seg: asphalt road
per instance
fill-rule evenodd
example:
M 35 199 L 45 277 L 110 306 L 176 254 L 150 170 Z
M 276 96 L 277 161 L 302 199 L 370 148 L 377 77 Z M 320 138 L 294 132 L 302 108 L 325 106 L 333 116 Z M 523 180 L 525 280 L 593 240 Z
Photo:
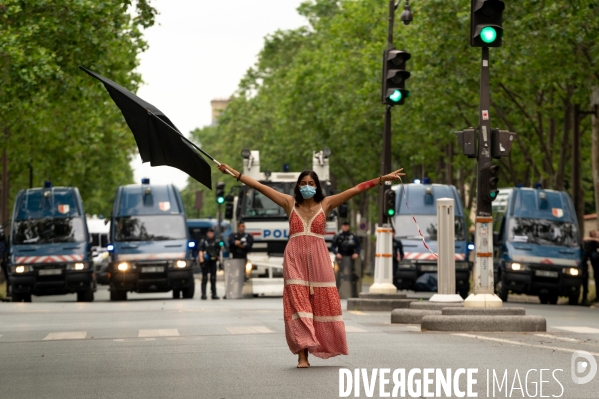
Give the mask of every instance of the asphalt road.
M 418 326 L 391 325 L 389 312 L 344 312 L 350 355 L 324 360 L 310 357 L 310 369 L 296 369 L 296 357 L 290 353 L 285 340 L 281 298 L 259 298 L 239 300 L 172 300 L 169 294 L 131 294 L 128 302 L 110 303 L 107 291 L 103 287 L 93 303 L 76 303 L 74 295 L 34 298 L 32 303 L 0 303 L 0 398 L 244 398 L 338 398 L 340 393 L 340 369 L 365 369 L 370 379 L 374 369 L 405 369 L 407 374 L 413 369 L 438 368 L 445 369 L 476 368 L 474 391 L 480 397 L 509 397 L 508 384 L 513 398 L 532 397 L 543 379 L 543 397 L 582 398 L 599 398 L 599 375 L 585 385 L 574 384 L 571 377 L 571 358 L 574 350 L 585 350 L 599 359 L 599 309 L 582 307 L 558 306 L 523 303 L 505 305 L 526 307 L 528 314 L 543 315 L 548 321 L 548 332 L 535 334 L 498 333 L 466 334 L 420 332 Z M 497 385 L 493 396 L 493 369 L 501 381 L 507 369 L 507 383 L 500 393 Z M 378 382 L 372 397 L 380 397 Z M 364 386 L 360 385 L 360 397 L 366 397 Z M 465 390 L 466 378 L 462 377 L 460 387 Z M 541 379 L 539 369 L 549 369 Z M 392 382 L 385 391 L 392 392 Z

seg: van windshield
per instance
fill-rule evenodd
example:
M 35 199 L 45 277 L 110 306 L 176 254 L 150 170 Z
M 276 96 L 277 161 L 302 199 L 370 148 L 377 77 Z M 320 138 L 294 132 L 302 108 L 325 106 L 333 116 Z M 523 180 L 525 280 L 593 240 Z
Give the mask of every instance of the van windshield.
M 574 247 L 578 246 L 578 233 L 576 225 L 570 222 L 564 222 L 544 219 L 522 218 L 510 218 L 508 225 L 508 241 L 535 244 L 540 245 L 561 246 Z
M 395 231 L 396 229 L 395 236 L 399 239 L 420 239 L 417 227 L 410 215 L 399 215 L 394 219 Z M 437 241 L 437 215 L 415 215 L 417 221 L 426 240 Z M 465 222 L 463 217 L 455 217 L 455 228 L 454 232 L 456 241 L 466 241 L 466 235 Z
M 77 217 L 71 218 L 46 218 L 22 220 L 16 221 L 14 226 L 13 241 L 13 245 L 37 244 L 41 244 L 71 242 L 81 242 L 85 241 L 85 231 L 82 218 Z
M 267 197 L 255 189 L 249 188 L 246 194 L 244 204 L 242 217 L 247 218 L 276 217 L 287 217 L 285 210 Z M 293 189 L 294 183 L 262 183 L 279 192 L 291 195 L 293 195 Z
M 116 217 L 115 236 L 115 241 L 119 242 L 126 241 L 153 241 L 186 239 L 186 224 L 182 215 L 142 215 L 138 216 Z

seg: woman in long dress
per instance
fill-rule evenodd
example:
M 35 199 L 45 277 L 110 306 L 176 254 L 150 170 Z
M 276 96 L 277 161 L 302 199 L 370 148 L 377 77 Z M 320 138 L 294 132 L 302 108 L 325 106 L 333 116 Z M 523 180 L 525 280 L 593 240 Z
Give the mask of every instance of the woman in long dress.
M 285 250 L 283 268 L 285 286 L 283 295 L 285 330 L 286 339 L 291 352 L 298 355 L 298 368 L 309 367 L 308 353 L 324 359 L 341 354 L 347 355 L 348 351 L 344 324 L 342 318 L 342 311 L 333 269 L 328 250 L 324 239 L 326 216 L 335 208 L 362 192 L 385 182 L 399 179 L 403 168 L 389 174 L 365 182 L 338 194 L 325 197 L 317 175 L 312 171 L 305 171 L 300 174 L 294 189 L 294 196 L 279 192 L 233 169 L 224 163 L 218 167 L 226 175 L 230 170 L 237 180 L 262 193 L 285 210 L 289 218 L 289 240 Z

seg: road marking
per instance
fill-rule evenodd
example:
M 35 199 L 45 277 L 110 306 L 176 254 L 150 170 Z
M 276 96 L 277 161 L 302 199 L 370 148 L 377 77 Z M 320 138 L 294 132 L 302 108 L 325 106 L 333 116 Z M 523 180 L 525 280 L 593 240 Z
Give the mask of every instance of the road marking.
M 83 339 L 86 337 L 87 333 L 88 332 L 82 331 L 78 332 L 57 332 L 48 334 L 43 340 L 60 340 L 79 339 Z
M 251 326 L 249 327 L 226 327 L 228 331 L 232 334 L 247 334 L 268 333 L 274 333 L 274 331 L 273 331 L 268 328 L 264 326 Z
M 365 330 L 354 326 L 350 326 L 346 325 L 345 328 L 346 333 L 356 333 L 369 332 Z
M 563 327 L 552 327 L 559 329 L 575 333 L 590 334 L 599 334 L 599 329 L 587 327 L 569 327 L 565 326 Z
M 353 310 L 355 311 L 350 311 L 348 312 L 355 315 L 366 316 L 369 314 L 361 311 L 357 311 Z
M 138 337 L 140 338 L 159 337 L 178 336 L 180 335 L 178 329 L 145 329 L 143 330 L 139 330 Z
M 2 336 L 2 334 L 0 334 L 0 339 Z
M 154 341 L 157 339 L 155 338 L 145 338 L 145 341 Z
M 124 342 L 124 339 L 113 339 L 113 342 Z
M 467 334 L 459 333 L 452 334 L 452 335 L 478 339 L 491 341 L 509 344 L 539 348 L 543 349 L 547 349 L 566 352 L 573 353 L 580 349 L 571 349 L 551 346 L 531 344 L 497 338 Z M 594 356 L 599 357 L 599 353 L 587 352 Z
M 553 335 L 547 334 L 534 334 L 537 336 L 541 337 L 554 339 L 567 342 L 580 342 L 580 340 L 573 338 L 561 337 Z

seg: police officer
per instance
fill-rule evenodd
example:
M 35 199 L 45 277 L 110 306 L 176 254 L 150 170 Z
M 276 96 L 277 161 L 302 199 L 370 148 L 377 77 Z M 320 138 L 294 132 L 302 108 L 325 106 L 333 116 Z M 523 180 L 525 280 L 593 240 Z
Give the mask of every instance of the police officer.
M 393 234 L 392 248 L 393 264 L 393 282 L 395 285 L 395 280 L 399 265 L 399 263 L 404 257 L 403 243 L 400 240 L 396 238 L 395 233 L 395 229 L 393 226 L 392 230 Z
M 357 270 L 355 260 L 359 257 L 360 248 L 357 237 L 350 231 L 350 225 L 348 221 L 342 222 L 342 231 L 335 236 L 333 240 L 332 249 L 338 261 L 339 269 L 336 278 L 337 287 L 341 298 L 350 298 L 357 297 L 361 289 L 360 285 L 361 271 Z
M 247 254 L 251 251 L 253 243 L 253 237 L 245 232 L 245 225 L 243 221 L 240 221 L 237 229 L 237 233 L 230 235 L 229 240 L 229 246 L 232 258 L 235 259 L 242 259 L 247 260 Z
M 217 262 L 219 258 L 220 250 L 221 249 L 219 240 L 215 239 L 214 228 L 209 228 L 205 239 L 201 241 L 200 248 L 199 259 L 201 263 L 202 275 L 202 294 L 201 299 L 206 300 L 207 298 L 206 293 L 208 274 L 210 274 L 210 278 L 212 299 L 219 299 L 216 293 L 216 282 Z
M 357 259 L 360 251 L 360 247 L 357 239 L 354 234 L 350 232 L 350 224 L 347 220 L 342 223 L 342 231 L 340 232 L 334 237 L 332 247 L 333 251 L 336 255 L 337 259 L 341 260 L 345 256 L 350 256 L 353 260 Z

